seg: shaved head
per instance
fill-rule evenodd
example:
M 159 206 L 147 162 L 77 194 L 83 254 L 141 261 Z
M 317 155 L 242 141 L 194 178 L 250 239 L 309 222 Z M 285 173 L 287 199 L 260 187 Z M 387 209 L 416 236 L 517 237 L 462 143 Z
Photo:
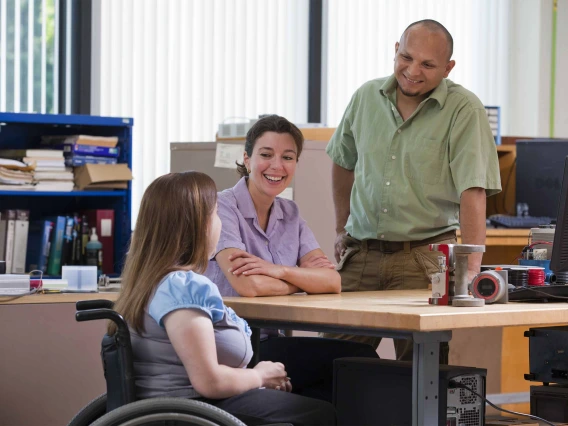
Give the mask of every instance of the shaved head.
M 453 48 L 452 37 L 442 25 L 432 20 L 424 20 L 413 23 L 404 31 L 399 42 L 395 42 L 395 58 L 394 71 L 398 86 L 397 90 L 400 96 L 404 96 L 408 99 L 412 98 L 413 102 L 419 102 L 427 97 L 449 74 L 455 65 L 455 61 L 451 59 Z
M 453 54 L 453 39 L 451 35 L 447 29 L 443 25 L 438 22 L 434 20 L 429 19 L 425 19 L 413 23 L 408 26 L 403 33 L 401 37 L 401 43 L 405 36 L 413 27 L 417 27 L 419 26 L 428 30 L 432 32 L 437 32 L 441 33 L 445 36 L 447 43 L 448 56 L 447 57 L 448 61 L 450 60 Z

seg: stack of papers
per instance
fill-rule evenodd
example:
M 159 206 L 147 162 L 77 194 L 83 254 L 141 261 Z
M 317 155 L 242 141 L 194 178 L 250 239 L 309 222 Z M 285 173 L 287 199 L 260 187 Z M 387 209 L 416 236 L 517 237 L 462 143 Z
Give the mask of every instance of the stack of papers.
M 33 181 L 33 174 L 30 172 L 9 169 L 0 165 L 0 184 L 9 185 L 20 185 L 31 184 Z
M 0 296 L 10 296 L 26 294 L 30 292 L 30 279 L 29 275 L 23 274 L 0 274 Z

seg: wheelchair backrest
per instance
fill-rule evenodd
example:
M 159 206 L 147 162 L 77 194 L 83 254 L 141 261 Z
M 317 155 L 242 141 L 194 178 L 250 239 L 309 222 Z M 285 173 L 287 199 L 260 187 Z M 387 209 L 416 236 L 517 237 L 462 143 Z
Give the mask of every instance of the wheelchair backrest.
M 127 342 L 116 341 L 120 339 L 117 332 L 114 336 L 104 335 L 101 346 L 101 353 L 107 389 L 107 413 L 121 406 L 135 401 L 135 391 L 132 358 L 132 353 L 129 336 Z M 129 348 L 124 348 L 125 344 Z
M 113 302 L 105 300 L 90 300 L 77 302 L 76 320 L 80 322 L 93 320 L 106 319 L 113 321 L 117 327 L 116 333 L 110 337 L 107 333 L 103 338 L 101 348 L 101 355 L 107 388 L 107 412 L 136 400 L 135 393 L 132 350 L 129 329 L 123 317 L 113 310 Z

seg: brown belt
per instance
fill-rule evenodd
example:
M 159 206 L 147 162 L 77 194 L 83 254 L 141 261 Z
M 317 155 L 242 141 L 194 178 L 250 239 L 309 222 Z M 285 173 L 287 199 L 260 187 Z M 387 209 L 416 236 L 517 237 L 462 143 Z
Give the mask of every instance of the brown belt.
M 383 253 L 387 254 L 391 254 L 405 249 L 405 245 L 411 249 L 417 247 L 451 239 L 456 239 L 456 231 L 449 231 L 442 234 L 422 240 L 405 242 L 401 241 L 387 241 L 375 239 L 361 240 L 362 246 L 372 250 L 378 250 Z

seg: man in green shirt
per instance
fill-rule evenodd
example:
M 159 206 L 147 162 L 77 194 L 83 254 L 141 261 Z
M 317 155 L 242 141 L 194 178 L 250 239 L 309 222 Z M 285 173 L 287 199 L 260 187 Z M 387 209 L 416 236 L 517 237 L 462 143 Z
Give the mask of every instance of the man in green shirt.
M 455 231 L 460 227 L 463 244 L 485 244 L 486 197 L 501 191 L 499 168 L 495 144 L 483 105 L 473 93 L 447 79 L 456 62 L 452 60 L 453 40 L 446 28 L 436 21 L 425 20 L 411 24 L 396 44 L 394 72 L 392 76 L 367 82 L 355 92 L 326 150 L 333 161 L 332 181 L 337 233 L 335 253 L 342 280 L 342 291 L 356 291 L 427 288 L 430 275 L 438 270 L 437 252 L 429 252 L 429 243 L 456 243 Z M 411 354 L 412 345 L 402 341 L 395 343 L 398 358 L 407 359 Z M 469 255 L 469 278 L 480 271 L 481 255 Z M 381 339 L 360 336 L 328 335 L 367 342 L 377 347 Z

